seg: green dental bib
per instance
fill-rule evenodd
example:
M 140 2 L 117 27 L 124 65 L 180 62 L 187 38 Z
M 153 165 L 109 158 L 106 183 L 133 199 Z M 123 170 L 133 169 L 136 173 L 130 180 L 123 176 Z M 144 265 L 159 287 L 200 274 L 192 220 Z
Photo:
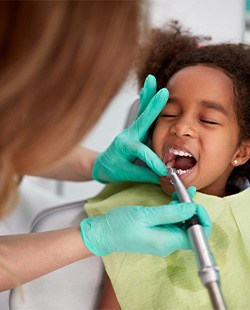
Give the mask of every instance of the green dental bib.
M 122 309 L 146 310 L 151 309 L 212 309 L 206 288 L 203 287 L 198 276 L 198 271 L 192 251 L 177 251 L 168 257 L 164 258 L 148 255 L 139 255 L 123 253 L 113 253 L 103 258 L 106 270 L 110 278 L 119 302 Z M 210 245 L 220 271 L 222 289 L 228 309 L 250 309 L 250 188 L 238 194 L 222 198 L 197 192 L 194 200 L 206 208 L 213 223 L 212 233 L 209 240 Z M 160 186 L 140 183 L 118 183 L 109 185 L 96 197 L 89 200 L 85 207 L 89 217 L 103 214 L 112 209 L 120 206 L 129 205 L 155 206 L 169 203 L 172 199 L 163 192 Z

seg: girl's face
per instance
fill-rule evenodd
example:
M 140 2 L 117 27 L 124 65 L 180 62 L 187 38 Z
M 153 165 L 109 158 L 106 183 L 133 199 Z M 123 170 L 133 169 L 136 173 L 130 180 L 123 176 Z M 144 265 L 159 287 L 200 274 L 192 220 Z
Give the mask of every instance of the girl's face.
M 170 165 L 178 170 L 180 176 L 186 187 L 193 185 L 202 192 L 209 194 L 221 196 L 225 195 L 225 186 L 228 178 L 234 167 L 242 163 L 241 154 L 244 153 L 239 145 L 239 128 L 234 108 L 234 100 L 235 100 L 232 80 L 219 68 L 213 68 L 202 65 L 195 65 L 183 69 L 174 74 L 166 86 L 170 92 L 170 96 L 167 104 L 157 119 L 153 134 L 152 145 L 153 149 L 166 165 Z M 160 178 L 162 189 L 170 195 L 175 188 L 171 185 L 169 177 Z

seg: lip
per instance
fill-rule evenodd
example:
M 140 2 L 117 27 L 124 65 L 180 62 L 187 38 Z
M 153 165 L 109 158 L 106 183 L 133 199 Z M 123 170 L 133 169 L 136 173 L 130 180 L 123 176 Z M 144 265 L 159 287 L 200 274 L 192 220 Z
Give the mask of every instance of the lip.
M 169 152 L 170 149 L 174 149 L 178 151 L 181 151 L 186 152 L 192 155 L 196 161 L 196 163 L 192 168 L 188 169 L 185 173 L 181 174 L 179 174 L 179 177 L 183 180 L 189 177 L 193 171 L 196 166 L 198 162 L 197 158 L 189 148 L 185 146 L 177 144 L 172 144 L 170 145 L 166 145 L 164 148 L 164 152 L 163 161 L 166 166 L 167 166 L 167 163 L 171 162 L 171 158 L 175 159 L 174 158 L 175 155 Z M 165 176 L 167 177 L 163 177 L 164 180 L 169 181 L 171 177 L 169 176 Z
M 188 153 L 192 155 L 196 161 L 196 162 L 198 161 L 196 157 L 193 153 L 193 152 L 189 150 L 189 148 L 175 144 L 173 144 L 166 146 L 164 149 L 164 153 L 162 161 L 165 163 L 163 164 L 167 164 L 167 160 L 172 157 L 170 156 L 172 155 L 173 158 L 174 156 L 174 154 L 171 154 L 170 151 L 168 150 L 173 149 L 174 149 L 180 152 L 180 151 Z

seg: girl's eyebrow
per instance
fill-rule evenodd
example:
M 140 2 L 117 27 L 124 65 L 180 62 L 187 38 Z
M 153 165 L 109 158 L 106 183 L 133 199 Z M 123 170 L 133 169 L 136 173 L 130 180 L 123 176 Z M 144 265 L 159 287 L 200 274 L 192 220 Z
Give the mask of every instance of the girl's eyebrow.
M 217 102 L 208 100 L 203 100 L 200 102 L 203 107 L 220 112 L 226 116 L 228 116 L 228 112 L 226 110 L 223 105 Z M 167 104 L 170 103 L 178 103 L 181 101 L 177 98 L 179 97 L 169 97 Z
M 216 110 L 220 112 L 226 116 L 228 116 L 228 113 L 224 107 L 224 106 L 219 103 L 212 101 L 202 100 L 201 103 L 203 107 L 210 109 Z

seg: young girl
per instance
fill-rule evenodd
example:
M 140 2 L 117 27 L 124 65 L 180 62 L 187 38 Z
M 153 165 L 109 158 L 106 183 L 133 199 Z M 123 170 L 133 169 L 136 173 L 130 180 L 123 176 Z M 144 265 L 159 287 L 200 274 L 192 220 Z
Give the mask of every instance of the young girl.
M 160 114 L 154 126 L 152 136 L 152 148 L 165 164 L 177 169 L 185 186 L 195 185 L 198 191 L 195 195 L 194 201 L 204 206 L 210 215 L 213 223 L 213 230 L 209 242 L 220 270 L 222 289 L 228 309 L 245 309 L 249 307 L 250 299 L 248 292 L 250 288 L 250 229 L 248 223 L 249 215 L 250 189 L 248 189 L 250 148 L 250 47 L 242 44 L 232 44 L 200 45 L 206 39 L 192 36 L 177 25 L 173 25 L 166 31 L 154 30 L 148 43 L 142 48 L 138 65 L 138 77 L 141 84 L 148 74 L 153 74 L 157 79 L 159 88 L 165 87 L 169 90 L 170 96 L 167 105 Z M 211 304 L 206 290 L 200 282 L 194 257 L 192 251 L 177 251 L 165 259 L 152 256 L 114 253 L 104 258 L 105 266 L 112 283 L 116 296 L 112 292 L 111 284 L 107 283 L 103 304 L 104 308 L 141 309 L 211 309 Z M 96 199 L 89 203 L 88 213 L 96 214 L 107 205 L 111 208 L 119 206 L 126 198 L 126 204 L 133 203 L 150 206 L 169 202 L 174 189 L 169 177 L 160 178 L 161 188 L 155 185 L 141 184 L 128 184 L 110 187 Z

